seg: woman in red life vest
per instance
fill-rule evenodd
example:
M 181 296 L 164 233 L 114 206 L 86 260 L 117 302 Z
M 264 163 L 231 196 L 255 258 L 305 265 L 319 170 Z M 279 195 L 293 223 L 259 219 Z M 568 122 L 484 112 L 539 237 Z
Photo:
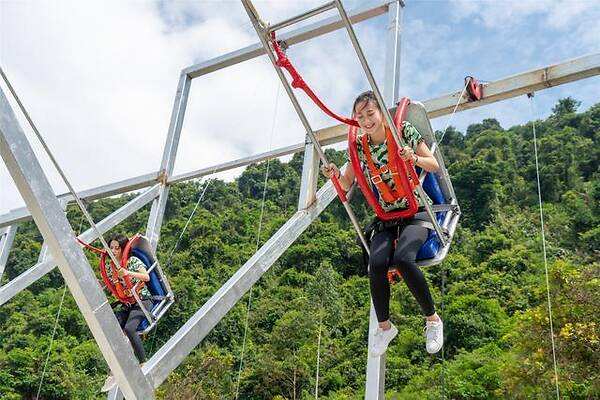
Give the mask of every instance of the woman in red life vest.
M 398 331 L 389 318 L 390 285 L 386 275 L 390 268 L 397 268 L 411 292 L 419 304 L 426 319 L 426 348 L 429 353 L 437 353 L 443 345 L 443 324 L 436 312 L 427 282 L 421 270 L 416 264 L 416 256 L 419 250 L 428 237 L 428 229 L 419 225 L 410 225 L 410 219 L 418 217 L 423 220 L 421 199 L 419 199 L 419 211 L 413 218 L 385 222 L 377 219 L 373 231 L 367 239 L 370 243 L 369 274 L 371 295 L 379 324 L 369 351 L 371 356 L 380 356 L 385 352 L 389 343 L 396 335 Z M 389 127 L 372 91 L 367 91 L 358 96 L 353 105 L 353 116 L 358 122 L 360 131 L 356 141 L 357 150 L 363 171 L 382 208 L 387 212 L 405 209 L 409 206 L 406 197 L 395 198 L 389 193 L 396 193 L 396 179 L 387 167 L 389 160 L 387 143 L 393 140 Z M 407 146 L 398 148 L 398 154 L 404 161 L 412 160 L 415 166 L 430 172 L 435 171 L 440 167 L 417 129 L 405 121 L 400 132 Z M 336 165 L 332 163 L 322 168 L 323 174 L 329 178 L 337 176 L 341 185 L 345 190 L 349 190 L 355 180 L 354 168 L 348 167 L 342 175 Z M 375 179 L 370 178 L 375 167 L 380 178 Z
M 141 339 L 137 333 L 137 329 L 140 324 L 146 317 L 138 303 L 130 304 L 122 304 L 120 306 L 120 310 L 115 312 L 116 317 L 125 333 L 131 342 L 134 352 L 140 363 L 144 362 L 146 357 L 143 345 Z M 119 278 L 127 275 L 131 278 L 132 284 L 141 284 L 150 280 L 150 277 L 143 262 L 132 254 L 127 261 L 126 268 L 120 268 L 117 270 Z M 111 250 L 117 259 L 121 260 L 123 252 L 129 240 L 126 236 L 118 234 L 113 237 L 109 240 L 109 245 Z M 152 310 L 152 304 L 151 295 L 147 287 L 144 285 L 138 293 L 142 302 L 147 310 Z M 107 268 L 108 276 L 113 276 L 112 263 L 108 263 Z
M 142 287 L 137 292 L 144 307 L 148 310 L 152 310 L 152 305 L 151 294 L 145 284 L 151 279 L 142 260 L 132 255 L 130 255 L 124 268 L 115 268 L 113 263 L 109 261 L 106 265 L 107 276 L 113 281 L 117 279 L 123 281 L 124 276 L 128 276 L 131 280 L 132 285 L 137 285 Z M 138 302 L 131 304 L 121 302 L 119 310 L 114 313 L 121 327 L 128 338 L 133 348 L 136 357 L 142 366 L 145 361 L 146 356 L 142 341 L 140 337 L 137 333 L 137 329 L 140 324 L 146 317 Z M 121 260 L 123 256 L 123 252 L 130 240 L 127 237 L 121 234 L 118 234 L 111 237 L 108 242 L 111 250 L 117 260 Z M 109 375 L 106 380 L 101 390 L 103 392 L 108 391 L 115 383 L 115 379 L 113 375 Z

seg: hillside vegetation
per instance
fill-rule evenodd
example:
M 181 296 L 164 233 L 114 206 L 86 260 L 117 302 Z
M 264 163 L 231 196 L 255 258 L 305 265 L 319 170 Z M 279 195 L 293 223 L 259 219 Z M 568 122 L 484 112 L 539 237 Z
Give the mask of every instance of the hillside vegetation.
M 451 251 L 442 265 L 425 269 L 446 332 L 445 359 L 425 353 L 422 315 L 404 283 L 393 285 L 391 315 L 400 331 L 387 353 L 386 394 L 391 399 L 553 399 L 555 392 L 531 123 L 504 130 L 494 118 L 469 126 L 464 134 L 450 127 L 441 145 L 463 213 Z M 360 251 L 342 205 L 336 199 L 253 288 L 239 399 L 314 399 L 318 337 L 320 333 L 319 399 L 363 399 L 367 350 L 369 291 Z M 562 399 L 600 399 L 600 224 L 600 103 L 583 112 L 577 112 L 578 101 L 569 98 L 560 100 L 547 120 L 536 121 L 550 286 L 560 388 Z M 176 295 L 176 303 L 144 343 L 150 356 L 256 251 L 257 241 L 264 243 L 296 210 L 303 155 L 297 153 L 289 163 L 270 161 L 261 236 L 257 239 L 266 163 L 250 166 L 232 183 L 211 179 L 204 198 L 168 265 L 166 261 L 205 183 L 193 182 L 174 186 L 170 194 L 158 253 Z M 0 308 L 0 399 L 33 399 L 36 395 L 64 285 L 59 270 L 54 270 Z M 159 399 L 233 399 L 235 394 L 246 315 L 246 295 L 159 389 Z M 107 366 L 68 290 L 39 399 L 105 399 L 99 390 L 108 373 Z M 42 239 L 33 222 L 20 225 L 4 278 L 4 284 L 36 263 Z M 94 202 L 89 207 L 96 222 L 130 199 L 131 195 Z M 144 232 L 149 210 L 147 206 L 113 230 L 129 234 Z M 359 193 L 351 200 L 358 216 L 366 224 L 371 217 Z M 87 229 L 76 207 L 70 207 L 67 214 L 75 230 Z M 341 165 L 343 152 L 327 151 Z M 89 253 L 93 266 L 98 260 Z

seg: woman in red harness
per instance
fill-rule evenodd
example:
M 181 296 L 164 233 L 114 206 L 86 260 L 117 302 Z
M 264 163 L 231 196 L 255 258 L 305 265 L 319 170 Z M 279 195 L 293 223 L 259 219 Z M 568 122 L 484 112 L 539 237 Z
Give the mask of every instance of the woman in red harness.
M 134 352 L 140 363 L 144 362 L 146 357 L 143 345 L 141 339 L 136 332 L 139 325 L 146 317 L 138 303 L 130 304 L 121 303 L 121 309 L 115 313 L 116 317 L 125 333 L 131 342 Z M 143 285 L 138 294 L 142 302 L 147 310 L 152 310 L 152 304 L 151 295 L 148 289 L 143 283 L 148 282 L 150 278 L 143 262 L 138 258 L 134 256 L 130 256 L 127 261 L 126 268 L 118 268 L 116 272 L 120 278 L 126 275 L 130 277 L 133 285 Z M 123 235 L 116 235 L 109 240 L 109 245 L 113 253 L 118 260 L 121 260 L 123 251 L 128 243 L 129 239 Z M 106 267 L 108 276 L 110 277 L 114 276 L 113 265 L 109 262 Z
M 426 319 L 426 348 L 429 353 L 437 353 L 443 345 L 443 324 L 436 312 L 427 282 L 422 272 L 416 264 L 416 256 L 419 250 L 428 237 L 428 229 L 420 225 L 410 225 L 411 220 L 415 218 L 423 219 L 424 213 L 419 212 L 409 219 L 390 221 L 376 220 L 367 238 L 370 242 L 369 274 L 371 295 L 379 324 L 369 351 L 371 356 L 380 356 L 385 352 L 389 343 L 397 335 L 398 329 L 389 321 L 390 285 L 386 275 L 390 268 L 397 268 L 411 292 L 419 304 Z M 358 121 L 360 133 L 356 141 L 359 158 L 366 177 L 382 208 L 387 212 L 406 209 L 408 205 L 407 197 L 398 197 L 399 182 L 398 173 L 392 163 L 396 156 L 388 152 L 389 144 L 394 140 L 372 91 L 367 91 L 358 96 L 353 105 L 353 117 Z M 427 171 L 435 171 L 440 167 L 420 134 L 409 122 L 404 122 L 401 133 L 408 146 L 397 149 L 397 155 L 406 161 L 412 160 L 415 165 Z M 323 174 L 329 178 L 335 175 L 344 189 L 349 190 L 355 180 L 354 168 L 348 167 L 342 175 L 334 163 L 323 168 Z M 423 204 L 419 204 L 420 212 Z

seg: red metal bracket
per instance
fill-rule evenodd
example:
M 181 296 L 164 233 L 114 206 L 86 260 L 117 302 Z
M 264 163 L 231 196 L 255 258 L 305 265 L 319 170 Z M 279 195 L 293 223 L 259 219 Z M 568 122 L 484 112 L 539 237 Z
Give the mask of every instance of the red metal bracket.
M 468 95 L 470 101 L 477 101 L 483 99 L 483 85 L 475 78 L 471 76 L 467 76 L 465 79 L 466 92 Z

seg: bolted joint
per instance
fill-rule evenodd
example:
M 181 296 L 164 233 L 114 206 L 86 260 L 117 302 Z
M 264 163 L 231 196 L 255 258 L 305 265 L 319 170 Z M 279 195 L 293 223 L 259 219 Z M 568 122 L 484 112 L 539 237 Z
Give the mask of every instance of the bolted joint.
M 164 186 L 166 186 L 168 182 L 168 176 L 166 172 L 167 171 L 163 169 L 158 175 L 156 179 L 157 182 Z

